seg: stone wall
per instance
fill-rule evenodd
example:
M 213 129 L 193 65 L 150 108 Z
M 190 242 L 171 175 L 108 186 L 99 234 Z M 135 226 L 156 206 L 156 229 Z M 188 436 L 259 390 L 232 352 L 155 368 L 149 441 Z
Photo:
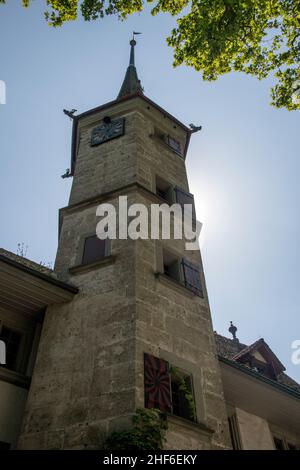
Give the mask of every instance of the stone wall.
M 95 232 L 97 203 L 111 201 L 117 208 L 118 194 L 128 194 L 129 202 L 141 202 L 149 207 L 152 202 L 162 202 L 154 195 L 156 175 L 186 190 L 188 186 L 184 159 L 156 140 L 154 135 L 157 128 L 169 133 L 185 144 L 187 137 L 186 132 L 170 119 L 156 109 L 149 107 L 140 97 L 89 117 L 79 126 L 78 155 L 69 206 L 61 211 L 61 230 L 55 270 L 60 279 L 71 282 L 80 288 L 80 292 L 70 304 L 48 308 L 46 315 L 19 445 L 23 449 L 31 448 L 54 449 L 100 448 L 107 433 L 127 425 L 135 408 L 144 406 L 143 353 L 147 352 L 171 361 L 176 365 L 183 364 L 193 375 L 195 382 L 198 425 L 170 418 L 167 447 L 182 449 L 222 448 L 230 446 L 222 387 L 201 260 L 199 252 L 185 252 L 183 241 L 127 240 L 112 240 L 111 245 L 111 258 L 109 262 L 85 271 L 69 272 L 79 261 L 80 241 L 84 235 Z M 204 300 L 182 287 L 155 275 L 161 265 L 161 251 L 164 244 L 199 265 L 204 289 Z M 94 148 L 89 147 L 91 129 L 105 116 L 126 118 L 126 132 L 124 136 Z M 121 189 L 131 184 L 131 189 Z
M 168 440 L 169 448 L 189 449 L 193 442 L 193 448 L 220 448 L 230 446 L 227 428 L 227 416 L 225 408 L 223 392 L 218 361 L 216 355 L 210 313 L 204 279 L 204 275 L 202 270 L 202 279 L 204 287 L 204 299 L 195 295 L 185 288 L 164 277 L 154 276 L 158 268 L 157 261 L 161 255 L 162 248 L 166 247 L 202 267 L 199 252 L 185 252 L 182 240 L 159 241 L 139 240 L 137 244 L 136 287 L 137 315 L 136 320 L 136 334 L 137 389 L 138 406 L 143 406 L 144 402 L 143 371 L 143 356 L 144 352 L 163 358 L 172 364 L 192 374 L 194 383 L 197 416 L 199 423 L 205 424 L 213 431 L 212 439 L 204 438 L 198 427 L 190 422 L 188 427 L 170 424 L 170 436 Z M 141 197 L 140 201 L 147 204 L 146 198 Z
M 19 448 L 64 448 L 68 449 L 87 448 L 100 448 L 105 435 L 115 428 L 115 420 L 119 417 L 118 424 L 125 419 L 127 414 L 135 410 L 134 352 L 135 346 L 135 246 L 133 241 L 113 241 L 111 245 L 111 254 L 117 258 L 110 263 L 92 270 L 70 275 L 68 269 L 76 264 L 79 241 L 82 232 L 94 232 L 96 225 L 96 206 L 92 206 L 86 210 L 72 213 L 64 217 L 55 270 L 65 279 L 80 287 L 80 292 L 71 303 L 60 306 L 49 307 L 46 313 L 39 349 L 23 425 L 23 432 L 19 444 Z

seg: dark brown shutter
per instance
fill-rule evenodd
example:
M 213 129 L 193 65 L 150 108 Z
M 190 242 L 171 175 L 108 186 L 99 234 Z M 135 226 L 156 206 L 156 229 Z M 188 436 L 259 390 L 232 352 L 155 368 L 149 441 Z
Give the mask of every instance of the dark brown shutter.
M 82 264 L 87 264 L 95 262 L 104 258 L 105 254 L 105 244 L 106 240 L 101 240 L 96 236 L 98 235 L 92 235 L 94 236 L 87 237 L 85 240 L 82 260 Z
M 196 218 L 195 210 L 194 195 L 190 193 L 186 192 L 180 188 L 175 186 L 176 202 L 181 205 L 183 210 L 184 210 L 184 204 L 188 204 L 192 205 L 192 219 L 195 220 Z
M 198 295 L 202 297 L 203 297 L 203 292 L 200 275 L 200 272 L 197 266 L 196 266 L 185 259 L 184 260 L 183 258 L 182 263 L 184 278 L 184 282 L 186 287 L 191 290 Z
M 144 356 L 144 376 L 145 398 L 145 408 L 156 408 L 166 412 L 171 412 L 171 379 L 169 371 L 169 366 L 168 362 L 161 359 L 145 353 Z

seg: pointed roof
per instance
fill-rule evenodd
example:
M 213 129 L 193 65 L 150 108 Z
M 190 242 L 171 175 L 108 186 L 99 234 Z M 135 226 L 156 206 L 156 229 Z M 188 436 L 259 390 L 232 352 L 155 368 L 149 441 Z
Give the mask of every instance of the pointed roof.
M 216 343 L 218 355 L 221 360 L 228 361 L 234 364 L 238 364 L 241 369 L 249 370 L 249 367 L 246 366 L 240 361 L 246 352 L 254 352 L 258 348 L 261 354 L 265 357 L 268 349 L 271 351 L 268 345 L 262 338 L 251 345 L 250 346 L 237 342 L 232 339 L 225 337 L 214 332 L 215 336 Z M 273 378 L 272 382 L 282 384 L 290 388 L 295 390 L 300 393 L 300 384 L 298 383 L 286 374 L 283 371 L 279 372 L 280 368 L 284 367 L 280 362 L 273 352 L 274 356 L 269 356 L 269 360 L 273 361 L 273 365 L 276 361 L 275 356 L 280 364 L 279 369 L 276 370 L 278 374 L 275 381 Z M 261 373 L 255 373 L 258 377 L 262 375 Z M 263 348 L 258 347 L 263 345 Z
M 123 83 L 119 93 L 117 99 L 119 99 L 133 95 L 139 93 L 143 94 L 143 89 L 140 81 L 138 78 L 137 71 L 135 65 L 135 51 L 134 49 L 136 45 L 136 42 L 134 38 L 130 41 L 131 50 L 130 51 L 130 56 L 129 65 L 127 69 Z
M 249 346 L 243 349 L 236 354 L 232 359 L 239 361 L 248 354 L 257 351 L 263 356 L 265 360 L 273 366 L 275 374 L 278 375 L 284 371 L 285 369 L 284 365 L 280 361 L 265 341 L 261 338 Z

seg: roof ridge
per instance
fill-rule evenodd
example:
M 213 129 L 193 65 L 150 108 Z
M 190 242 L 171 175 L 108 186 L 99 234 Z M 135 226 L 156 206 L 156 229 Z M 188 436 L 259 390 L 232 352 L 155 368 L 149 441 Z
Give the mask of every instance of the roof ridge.
M 214 335 L 217 336 L 218 336 L 223 339 L 224 339 L 231 344 L 238 344 L 243 347 L 245 348 L 249 346 L 245 344 L 240 342 L 240 340 L 238 343 L 233 340 L 233 339 L 220 334 L 215 331 L 214 330 Z

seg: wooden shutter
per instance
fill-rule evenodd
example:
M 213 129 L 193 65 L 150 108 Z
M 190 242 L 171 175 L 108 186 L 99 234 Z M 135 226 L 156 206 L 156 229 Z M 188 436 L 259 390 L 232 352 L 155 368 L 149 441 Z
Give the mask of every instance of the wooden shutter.
M 230 434 L 232 445 L 232 446 L 234 450 L 238 450 L 242 449 L 240 437 L 238 424 L 236 415 L 235 414 L 228 418 L 228 419 Z
M 167 144 L 177 153 L 182 156 L 182 152 L 181 143 L 169 135 L 167 137 Z
M 171 379 L 169 371 L 169 366 L 168 362 L 164 360 L 145 353 L 144 356 L 144 376 L 145 398 L 145 408 L 156 408 L 166 412 L 171 412 Z
M 181 205 L 183 210 L 184 210 L 184 204 L 188 204 L 192 205 L 192 219 L 195 220 L 196 220 L 195 207 L 194 199 L 194 195 L 190 193 L 186 192 L 180 188 L 175 186 L 176 202 Z
M 85 240 L 82 260 L 82 264 L 87 264 L 95 262 L 105 257 L 105 244 L 106 240 L 102 240 L 97 237 L 97 235 L 92 235 L 94 236 L 87 237 Z
M 182 263 L 184 278 L 185 287 L 186 287 L 191 290 L 198 295 L 202 297 L 203 297 L 203 291 L 201 282 L 200 273 L 198 267 L 191 263 L 185 259 L 184 260 L 183 258 Z

